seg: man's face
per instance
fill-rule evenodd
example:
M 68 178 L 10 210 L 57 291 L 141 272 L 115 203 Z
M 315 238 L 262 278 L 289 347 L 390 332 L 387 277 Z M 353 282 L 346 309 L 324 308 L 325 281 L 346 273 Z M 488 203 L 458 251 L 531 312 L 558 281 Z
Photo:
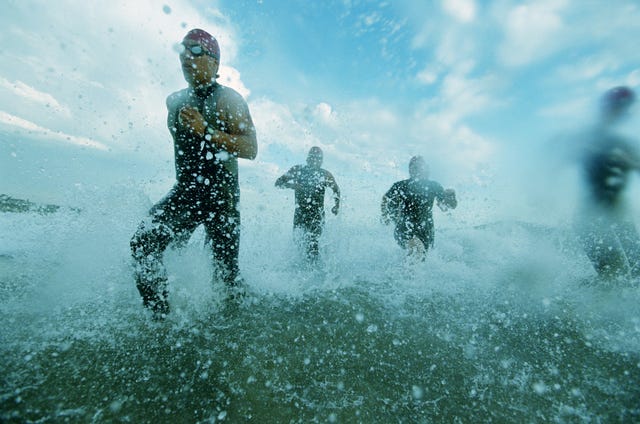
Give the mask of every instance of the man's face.
M 215 80 L 219 66 L 218 59 L 206 53 L 197 41 L 191 40 L 184 40 L 182 44 L 184 48 L 180 54 L 180 58 L 183 74 L 186 80 L 190 86 L 195 87 L 206 86 Z
M 415 159 L 410 162 L 409 168 L 410 178 L 428 178 L 429 173 L 429 169 L 424 160 L 420 157 Z
M 320 168 L 322 164 L 323 158 L 322 151 L 318 149 L 311 149 L 308 155 L 307 160 L 307 164 L 311 167 L 316 168 Z
M 631 106 L 630 104 L 626 104 L 622 105 L 618 105 L 610 106 L 604 108 L 603 115 L 606 120 L 612 123 L 626 119 L 630 116 L 630 112 Z

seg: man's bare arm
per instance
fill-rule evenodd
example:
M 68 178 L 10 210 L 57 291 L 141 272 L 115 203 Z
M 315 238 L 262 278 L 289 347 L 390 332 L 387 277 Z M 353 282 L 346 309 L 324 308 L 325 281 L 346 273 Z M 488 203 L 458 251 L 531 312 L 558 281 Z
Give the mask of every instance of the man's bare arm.
M 226 95 L 222 98 L 218 100 L 219 106 L 225 113 L 225 124 L 226 132 L 215 130 L 211 133 L 212 141 L 220 148 L 228 152 L 236 155 L 240 158 L 252 160 L 257 156 L 258 148 L 255 127 L 245 100 L 235 91 L 225 91 Z

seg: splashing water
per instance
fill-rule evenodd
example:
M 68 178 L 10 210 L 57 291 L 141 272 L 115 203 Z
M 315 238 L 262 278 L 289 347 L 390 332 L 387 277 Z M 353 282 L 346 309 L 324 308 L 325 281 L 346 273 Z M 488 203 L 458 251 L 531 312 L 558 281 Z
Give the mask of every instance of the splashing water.
M 390 229 L 347 210 L 344 217 L 329 221 L 322 239 L 322 264 L 316 269 L 302 268 L 292 240 L 287 204 L 264 208 L 253 192 L 243 193 L 243 227 L 240 264 L 250 295 L 245 303 L 235 308 L 224 304 L 222 283 L 214 281 L 200 231 L 182 251 L 167 251 L 165 259 L 170 275 L 172 313 L 165 322 L 155 323 L 143 309 L 131 275 L 128 241 L 148 206 L 146 198 L 123 186 L 98 195 L 79 196 L 76 210 L 62 208 L 52 214 L 2 213 L 0 223 L 5 238 L 0 255 L 0 316 L 2 349 L 0 407 L 1 421 L 144 422 L 429 422 L 634 421 L 640 419 L 640 321 L 638 288 L 601 288 L 579 284 L 593 271 L 565 231 L 514 222 L 463 228 L 438 228 L 436 246 L 425 262 L 411 263 L 394 244 Z

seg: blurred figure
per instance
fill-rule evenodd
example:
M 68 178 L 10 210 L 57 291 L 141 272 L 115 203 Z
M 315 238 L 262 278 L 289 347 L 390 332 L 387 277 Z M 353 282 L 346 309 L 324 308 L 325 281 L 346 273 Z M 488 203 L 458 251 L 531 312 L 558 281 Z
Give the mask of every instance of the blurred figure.
M 323 160 L 323 151 L 315 145 L 309 151 L 305 165 L 297 165 L 288 170 L 285 174 L 278 178 L 275 183 L 275 187 L 293 189 L 295 193 L 295 208 L 293 225 L 294 233 L 300 244 L 302 244 L 308 259 L 312 262 L 316 261 L 319 253 L 318 248 L 319 238 L 323 230 L 325 213 L 324 211 L 325 189 L 330 187 L 333 192 L 334 204 L 331 211 L 334 215 L 338 214 L 340 203 L 340 190 L 332 174 L 321 167 Z
M 172 94 L 167 98 L 168 118 L 166 123 L 173 138 L 175 155 L 176 183 L 169 193 L 150 210 L 151 223 L 142 223 L 130 242 L 135 266 L 136 283 L 145 307 L 150 308 L 156 317 L 161 317 L 169 312 L 166 271 L 163 264 L 163 254 L 170 243 L 178 244 L 187 241 L 198 225 L 204 225 L 217 275 L 229 288 L 231 297 L 241 294 L 238 261 L 240 226 L 238 167 L 237 158 L 254 159 L 258 153 L 255 129 L 247 104 L 237 92 L 216 82 L 220 56 L 218 42 L 212 35 L 200 29 L 193 29 L 183 38 L 180 59 L 182 72 L 189 87 Z
M 639 276 L 640 242 L 634 223 L 627 213 L 624 203 L 623 194 L 628 184 L 630 172 L 640 170 L 640 162 L 638 154 L 633 144 L 615 131 L 615 126 L 628 115 L 631 106 L 635 100 L 635 94 L 629 87 L 616 87 L 606 91 L 602 98 L 600 121 L 581 153 L 580 160 L 586 193 L 577 223 L 577 227 L 582 246 L 600 277 L 611 278 L 625 276 Z
M 409 179 L 396 182 L 392 186 L 382 198 L 381 208 L 383 224 L 389 224 L 392 220 L 395 225 L 394 236 L 399 245 L 411 256 L 417 256 L 424 260 L 426 252 L 434 243 L 434 226 L 432 210 L 434 199 L 441 210 L 455 209 L 458 205 L 454 189 L 445 189 L 438 183 L 429 179 L 429 170 L 422 156 L 413 156 L 409 164 Z

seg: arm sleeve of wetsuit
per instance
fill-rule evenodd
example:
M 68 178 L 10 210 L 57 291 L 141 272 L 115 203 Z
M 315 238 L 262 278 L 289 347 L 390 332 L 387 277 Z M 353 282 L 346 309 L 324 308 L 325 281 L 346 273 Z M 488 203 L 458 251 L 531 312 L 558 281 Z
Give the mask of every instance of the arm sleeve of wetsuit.
M 455 191 L 452 189 L 445 189 L 439 184 L 437 184 L 436 193 L 436 197 L 439 207 L 444 210 L 449 209 L 455 209 L 457 206 L 457 200 Z
M 297 171 L 298 167 L 297 166 L 290 169 L 284 174 L 275 181 L 275 186 L 279 188 L 289 188 L 294 189 L 296 185 L 296 177 L 298 173 Z
M 395 217 L 397 209 L 397 203 L 398 191 L 397 186 L 395 183 L 384 195 L 382 199 L 381 206 L 381 211 L 382 219 L 383 223 L 387 224 Z
M 339 187 L 335 179 L 331 173 L 327 171 L 326 176 L 327 185 L 332 189 L 334 198 L 335 206 L 339 207 L 340 201 L 340 196 L 341 196 Z

